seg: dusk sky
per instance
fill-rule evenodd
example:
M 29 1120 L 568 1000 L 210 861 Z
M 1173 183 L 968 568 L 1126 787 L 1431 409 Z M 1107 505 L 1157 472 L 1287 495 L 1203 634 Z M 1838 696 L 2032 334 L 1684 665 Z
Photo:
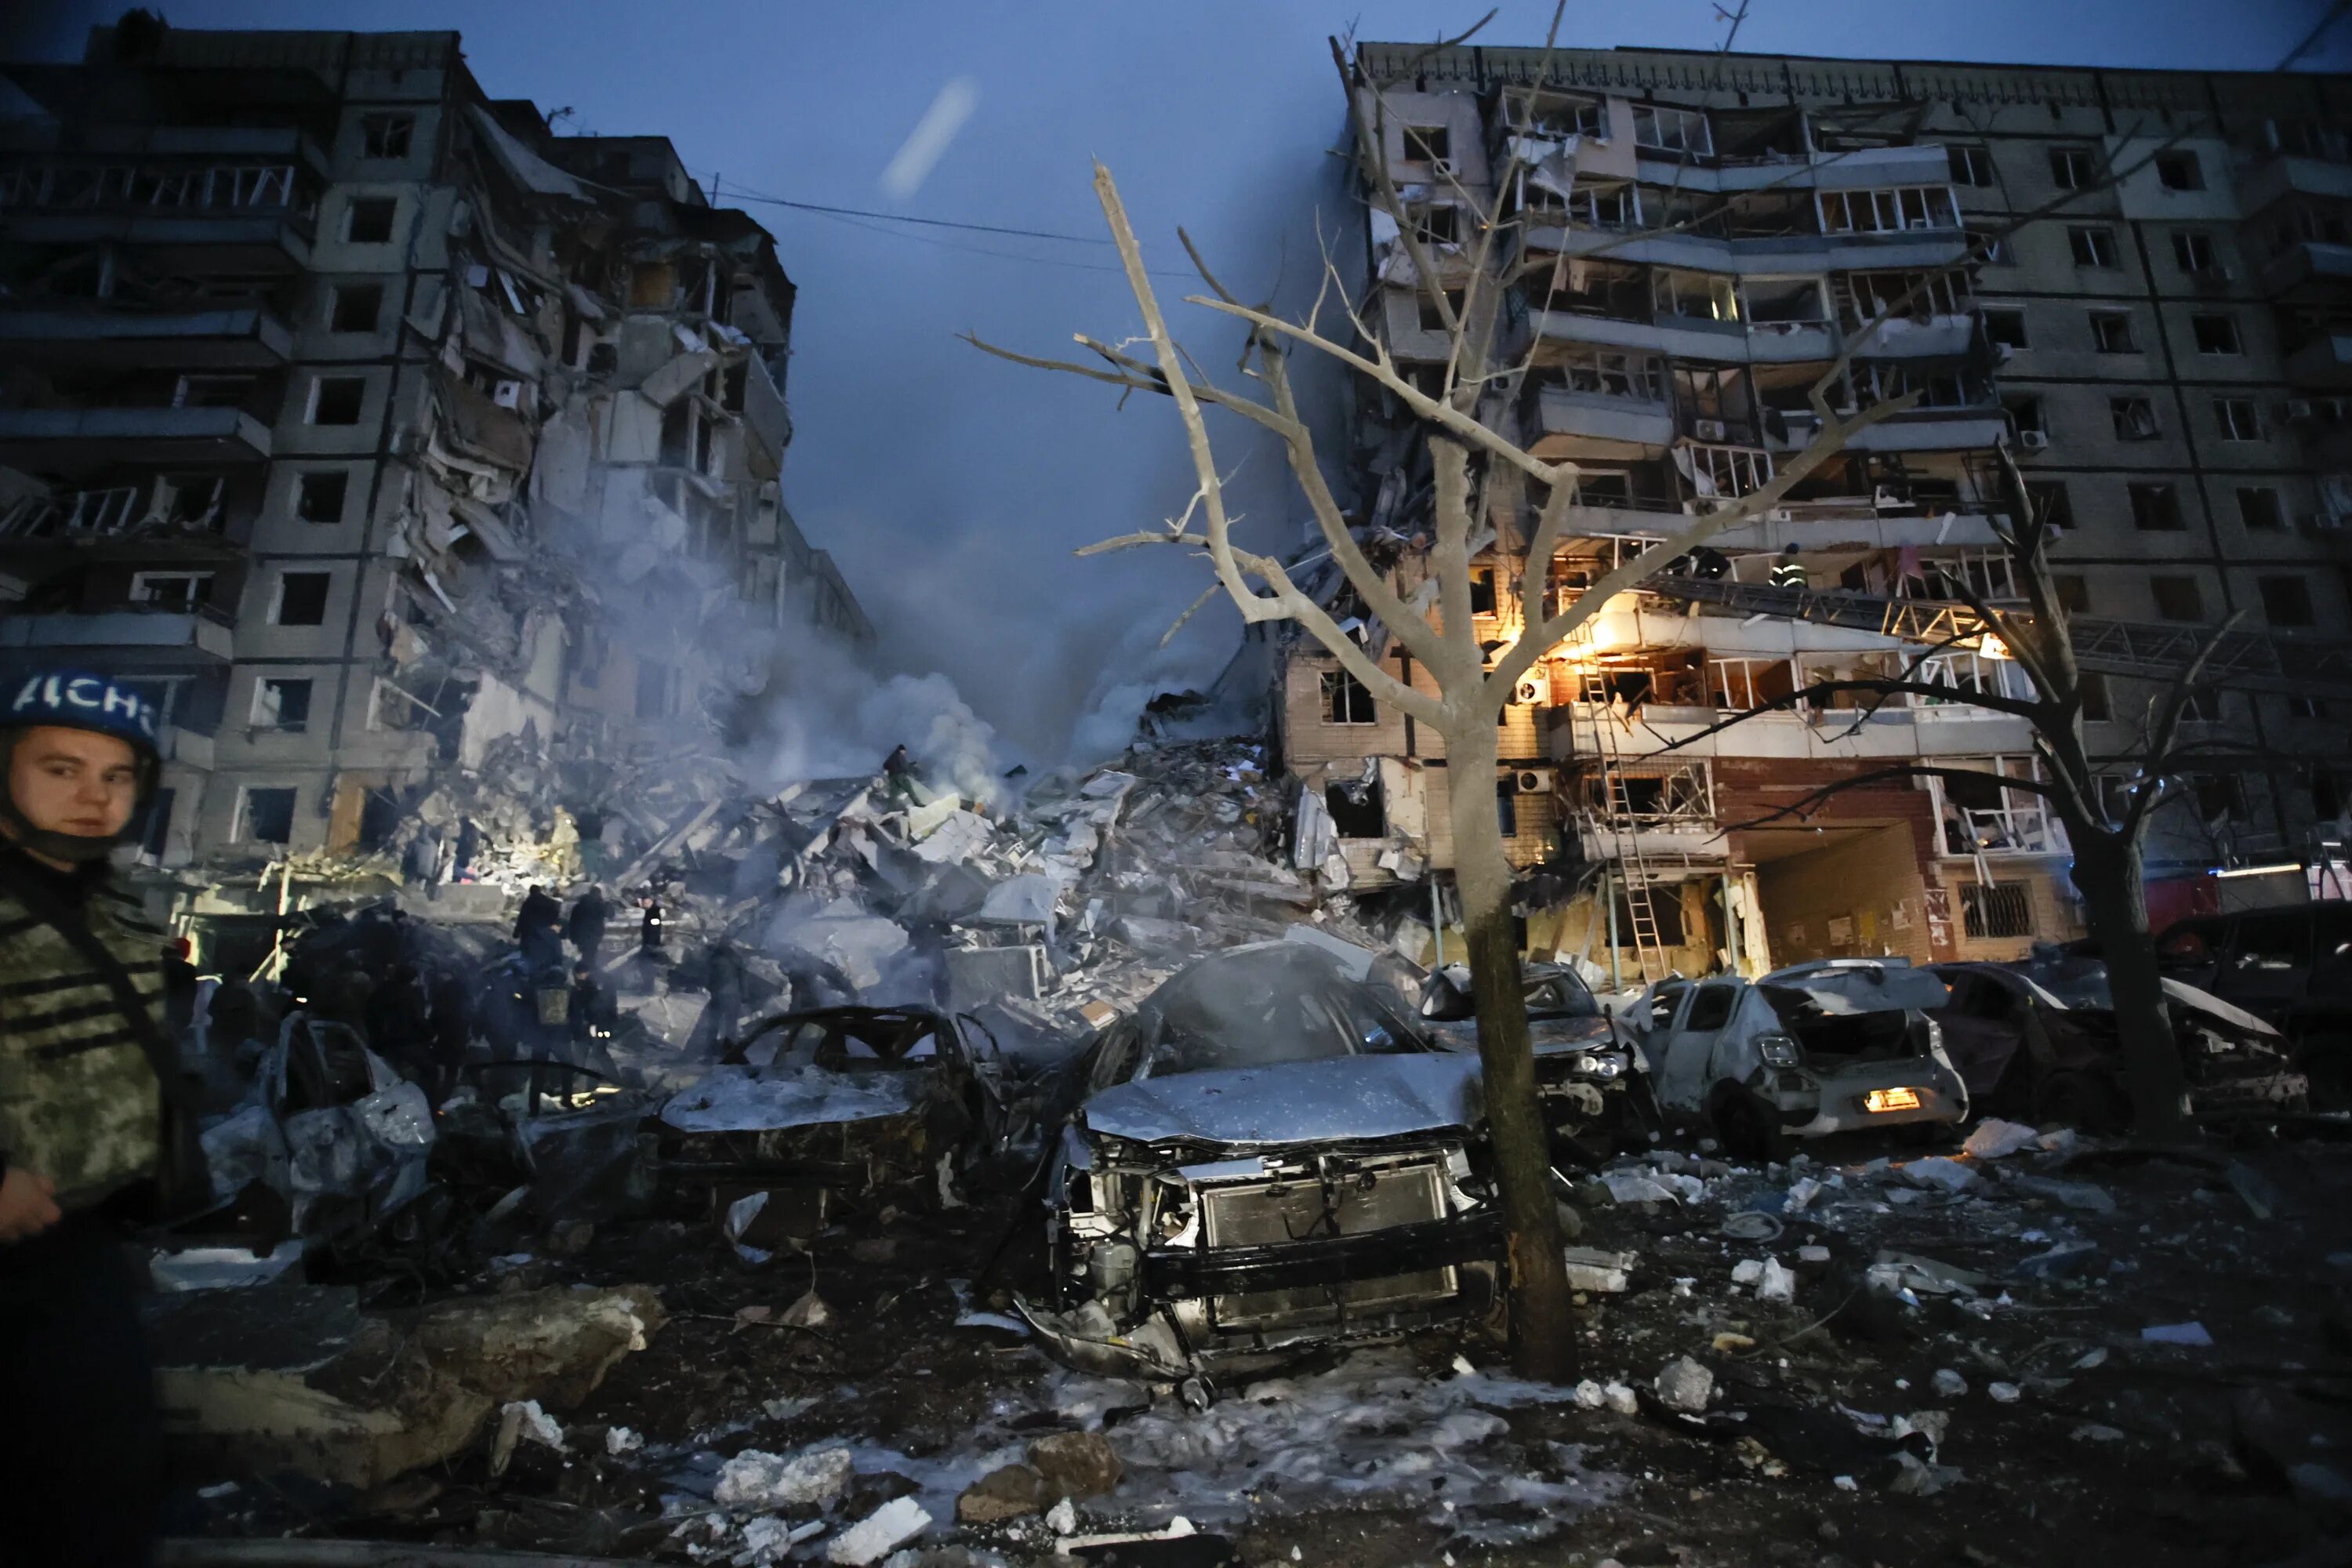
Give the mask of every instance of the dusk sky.
M 800 293 L 790 392 L 797 433 L 784 468 L 786 500 L 811 540 L 834 552 L 904 668 L 943 669 L 1020 752 L 1057 755 L 1079 716 L 1119 685 L 1210 678 L 1233 647 L 1234 615 L 1204 615 L 1163 655 L 1159 636 L 1207 582 L 1204 566 L 1172 554 L 1077 561 L 1073 548 L 1172 513 L 1192 488 L 1177 424 L 1164 401 L 1136 398 L 1122 414 L 1110 389 L 1003 364 L 956 341 L 965 330 L 1034 353 L 1062 353 L 1076 330 L 1117 340 L 1138 321 L 1107 247 L 895 226 L 745 202 L 747 194 L 1087 237 L 1104 233 L 1088 183 L 1092 157 L 1114 170 L 1157 267 L 1182 267 L 1173 230 L 1183 223 L 1237 289 L 1256 295 L 1312 275 L 1316 221 L 1336 223 L 1333 146 L 1343 115 L 1326 37 L 1429 39 L 1475 21 L 1483 5 L 1202 1 L 1166 6 L 1052 4 L 616 4 L 607 1 L 184 0 L 162 8 L 181 27 L 461 29 L 471 68 L 488 94 L 569 110 L 559 130 L 668 135 L 696 175 L 771 226 Z M 2326 11 L 2326 0 L 1754 0 L 1736 47 L 1767 52 L 2232 69 L 2269 69 Z M 1639 6 L 1570 5 L 1563 44 L 1713 47 L 1725 28 L 1710 0 L 1653 0 Z M 85 28 L 121 7 L 32 1 L 0 38 L 15 57 L 77 58 Z M 918 184 L 883 178 L 912 131 L 951 83 L 945 108 L 969 111 Z M 1252 525 L 1290 540 L 1300 513 L 1269 454 L 1244 476 Z M 1509 0 L 1482 38 L 1539 44 L 1549 6 Z M 1197 319 L 1188 330 L 1203 363 L 1230 367 L 1237 342 L 1229 326 Z M 2337 25 L 2304 64 L 2352 67 L 2352 25 Z

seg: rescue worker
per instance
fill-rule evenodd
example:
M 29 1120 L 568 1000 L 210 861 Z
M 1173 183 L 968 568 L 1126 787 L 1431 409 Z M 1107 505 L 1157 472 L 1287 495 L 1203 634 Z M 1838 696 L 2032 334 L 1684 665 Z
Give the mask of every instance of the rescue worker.
M 211 1195 L 195 1135 L 195 1104 L 165 1032 L 162 933 L 135 918 L 136 905 L 109 885 L 106 857 L 152 796 L 160 772 L 153 707 L 135 692 L 96 675 L 57 669 L 0 685 L 0 1563 L 99 1565 L 147 1563 L 162 1488 L 160 1432 L 131 1271 L 120 1244 L 127 1226 L 206 1207 Z
M 600 958 L 599 951 L 609 923 L 610 908 L 600 887 L 592 885 L 574 905 L 568 921 L 567 932 L 582 961 L 593 968 Z
M 1799 548 L 1794 542 L 1788 544 L 1770 569 L 1769 583 L 1772 586 L 1804 588 L 1809 586 L 1809 571 L 1800 558 Z
M 520 907 L 514 930 L 514 939 L 532 970 L 562 967 L 562 909 L 544 886 L 532 885 Z

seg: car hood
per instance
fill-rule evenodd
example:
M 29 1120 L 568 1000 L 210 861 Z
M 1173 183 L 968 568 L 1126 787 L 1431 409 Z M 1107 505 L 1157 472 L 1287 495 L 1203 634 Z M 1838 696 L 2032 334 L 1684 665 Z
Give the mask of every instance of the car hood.
M 1147 1143 L 1201 1142 L 1229 1146 L 1267 1147 L 1382 1138 L 1476 1125 L 1484 1116 L 1478 1060 L 1475 1055 L 1439 1053 L 1338 1058 L 1186 1074 L 1120 1084 L 1091 1097 L 1081 1109 L 1085 1124 L 1094 1133 Z
M 1529 1019 L 1528 1027 L 1533 1050 L 1538 1057 L 1605 1047 L 1612 1042 L 1609 1019 L 1602 1016 L 1580 1016 L 1551 1019 Z M 1476 1023 L 1475 1019 L 1441 1022 L 1423 1021 L 1423 1026 L 1446 1048 L 1475 1053 L 1477 1047 Z
M 923 1068 L 851 1074 L 808 1067 L 794 1070 L 721 1066 L 667 1101 L 660 1114 L 663 1123 L 686 1133 L 777 1131 L 789 1128 L 860 1121 L 908 1115 L 919 1110 L 935 1088 L 935 1073 Z
M 2164 991 L 2169 999 L 2224 1026 L 2255 1037 L 2268 1038 L 2281 1038 L 2279 1030 L 2262 1018 L 2209 992 L 2171 978 L 2164 978 L 2161 983 Z
M 1765 974 L 1757 984 L 1802 994 L 1825 1016 L 1849 1016 L 1910 1009 L 1927 1011 L 1946 1006 L 1950 999 L 1948 985 L 1931 972 L 1897 963 L 1829 968 L 1785 970 Z

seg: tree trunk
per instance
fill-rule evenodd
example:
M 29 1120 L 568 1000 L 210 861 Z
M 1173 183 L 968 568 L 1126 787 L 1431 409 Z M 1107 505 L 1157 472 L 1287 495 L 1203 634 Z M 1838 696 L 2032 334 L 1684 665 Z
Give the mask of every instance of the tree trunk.
M 2139 847 L 2110 832 L 2077 830 L 2074 835 L 2073 880 L 2084 895 L 2088 923 L 2105 961 L 2136 1133 L 2150 1140 L 2175 1141 L 2184 1138 L 2188 1126 L 2184 1105 L 2186 1076 L 2164 997 L 2155 946 L 2147 918 Z
M 1507 1289 L 1513 1365 L 1523 1377 L 1561 1384 L 1573 1376 L 1575 1351 L 1570 1294 L 1550 1177 L 1549 1149 L 1536 1089 L 1523 988 L 1511 915 L 1511 871 L 1504 851 L 1494 796 L 1497 747 L 1490 715 L 1476 716 L 1467 734 L 1447 733 L 1447 772 L 1456 876 L 1477 1017 L 1486 1117 L 1507 1235 Z

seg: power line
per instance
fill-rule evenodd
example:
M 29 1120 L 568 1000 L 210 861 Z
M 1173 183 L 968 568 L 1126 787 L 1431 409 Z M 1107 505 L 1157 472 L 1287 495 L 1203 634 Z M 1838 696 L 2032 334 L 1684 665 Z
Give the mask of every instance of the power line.
M 1105 237 L 1081 236 L 1025 228 L 971 223 L 823 205 L 760 194 L 737 186 L 727 193 L 737 200 L 751 201 L 825 215 L 963 230 L 982 233 L 1097 246 L 1110 246 L 1114 242 Z

